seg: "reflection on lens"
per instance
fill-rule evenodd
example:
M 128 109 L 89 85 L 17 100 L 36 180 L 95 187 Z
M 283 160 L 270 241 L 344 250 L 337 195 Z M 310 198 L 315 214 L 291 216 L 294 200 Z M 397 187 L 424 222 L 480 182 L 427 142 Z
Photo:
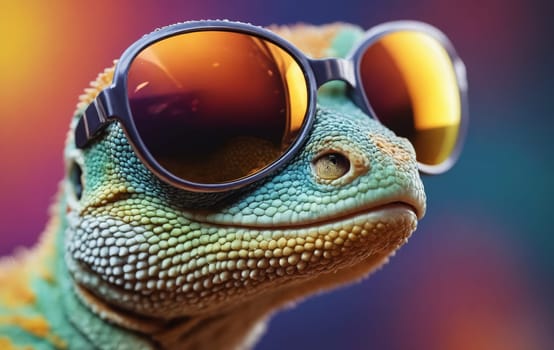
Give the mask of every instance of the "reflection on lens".
M 458 136 L 461 118 L 461 106 L 459 90 L 453 66 L 448 54 L 438 41 L 425 34 L 419 32 L 401 31 L 385 35 L 367 49 L 362 58 L 360 69 L 362 83 L 368 100 L 380 121 L 400 136 L 406 137 L 413 143 L 419 163 L 429 165 L 438 165 L 448 159 L 454 150 Z
M 281 157 L 296 139 L 304 122 L 308 106 L 307 85 L 302 69 L 290 54 L 269 41 L 246 34 L 226 31 L 202 31 L 181 34 L 158 41 L 140 52 L 131 64 L 128 74 L 127 89 L 132 114 L 138 133 L 150 153 L 166 170 L 183 179 L 199 183 L 225 183 L 256 173 Z

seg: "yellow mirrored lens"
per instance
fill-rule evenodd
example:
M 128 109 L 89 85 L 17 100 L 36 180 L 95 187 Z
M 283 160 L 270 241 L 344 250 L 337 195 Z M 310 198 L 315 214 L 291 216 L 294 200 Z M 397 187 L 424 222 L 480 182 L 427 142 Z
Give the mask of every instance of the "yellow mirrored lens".
M 454 67 L 447 51 L 437 40 L 424 33 L 412 31 L 400 31 L 384 35 L 363 54 L 361 65 L 361 77 L 366 95 L 379 120 L 398 134 L 408 138 L 415 147 L 418 161 L 427 165 L 437 165 L 448 159 L 456 146 L 461 122 L 461 99 Z
M 166 38 L 149 46 L 139 53 L 130 66 L 128 74 L 128 96 L 134 121 L 140 136 L 148 150 L 163 167 L 176 176 L 189 181 L 200 183 L 222 183 L 237 180 L 256 173 L 279 159 L 296 140 L 306 117 L 308 106 L 307 82 L 299 64 L 289 53 L 268 40 L 242 33 L 226 31 L 201 31 L 182 34 Z

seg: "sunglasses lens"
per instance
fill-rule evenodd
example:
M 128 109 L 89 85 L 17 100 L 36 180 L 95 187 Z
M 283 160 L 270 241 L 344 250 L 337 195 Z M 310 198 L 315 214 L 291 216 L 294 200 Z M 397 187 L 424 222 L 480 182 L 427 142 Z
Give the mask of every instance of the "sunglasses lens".
M 447 52 L 437 40 L 421 32 L 402 31 L 386 34 L 368 48 L 362 57 L 360 69 L 362 83 L 366 96 L 378 119 L 385 125 L 399 135 L 408 138 L 414 146 L 418 161 L 425 165 L 432 166 L 441 164 L 451 156 L 457 143 L 461 119 L 461 107 L 460 94 L 453 64 Z
M 267 40 L 247 34 L 227 31 L 198 31 L 168 37 L 147 47 L 136 56 L 130 66 L 127 78 L 128 99 L 136 128 L 141 139 L 149 152 L 162 167 L 179 178 L 197 183 L 212 184 L 231 182 L 256 173 L 279 159 L 297 139 L 307 115 L 308 103 L 308 87 L 303 71 L 297 61 L 286 51 Z

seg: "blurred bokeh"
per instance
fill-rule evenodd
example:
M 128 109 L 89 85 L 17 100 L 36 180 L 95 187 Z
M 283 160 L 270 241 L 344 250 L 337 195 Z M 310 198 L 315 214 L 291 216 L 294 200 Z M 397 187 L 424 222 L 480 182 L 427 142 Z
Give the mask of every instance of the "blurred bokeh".
M 551 1 L 468 0 L 464 1 L 423 0 L 257 1 L 76 1 L 0 1 L 0 255 L 11 253 L 16 247 L 33 245 L 48 219 L 48 209 L 63 175 L 62 151 L 69 120 L 79 94 L 87 84 L 131 43 L 156 27 L 188 19 L 234 19 L 261 25 L 307 22 L 318 24 L 335 21 L 348 21 L 367 28 L 384 21 L 400 19 L 420 19 L 441 28 L 451 39 L 467 65 L 470 91 L 471 121 L 466 147 L 458 165 L 446 175 L 424 178 L 429 199 L 428 213 L 410 241 L 386 267 L 361 283 L 316 297 L 275 316 L 257 349 L 452 349 L 515 350 L 554 349 L 554 241 L 552 203 L 554 196 L 554 141 L 554 31 L 552 23 L 553 6 Z

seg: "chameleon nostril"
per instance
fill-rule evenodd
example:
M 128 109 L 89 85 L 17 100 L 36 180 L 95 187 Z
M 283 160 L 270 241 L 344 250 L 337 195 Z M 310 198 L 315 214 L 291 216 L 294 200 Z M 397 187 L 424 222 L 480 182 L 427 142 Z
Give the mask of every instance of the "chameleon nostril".
M 346 174 L 350 169 L 350 162 L 348 158 L 342 154 L 334 152 L 332 153 L 326 153 L 316 158 L 313 162 L 313 167 L 316 175 L 322 179 L 329 180 L 334 180 L 339 178 Z

